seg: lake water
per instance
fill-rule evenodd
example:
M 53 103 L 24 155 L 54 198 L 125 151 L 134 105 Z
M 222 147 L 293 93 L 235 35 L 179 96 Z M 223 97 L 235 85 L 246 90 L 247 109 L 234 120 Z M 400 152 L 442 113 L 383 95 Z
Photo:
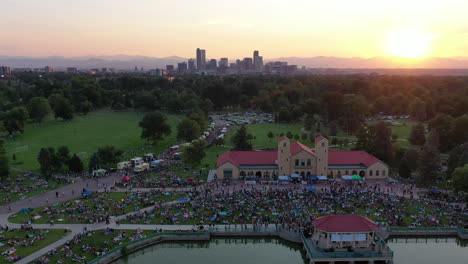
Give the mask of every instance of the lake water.
M 112 264 L 148 264 L 152 263 L 171 264 L 189 263 L 196 264 L 258 264 L 262 263 L 275 264 L 303 264 L 307 263 L 304 252 L 299 244 L 292 243 L 279 239 L 267 238 L 263 239 L 251 238 L 224 238 L 222 239 L 213 239 L 208 242 L 172 242 L 157 244 L 141 250 L 115 262 Z M 429 239 L 398 238 L 389 240 L 388 243 L 395 253 L 394 264 L 439 264 L 443 263 L 452 264 L 468 264 L 468 241 L 458 241 L 454 238 L 440 239 L 429 238 Z M 464 247 L 459 244 L 465 243 Z

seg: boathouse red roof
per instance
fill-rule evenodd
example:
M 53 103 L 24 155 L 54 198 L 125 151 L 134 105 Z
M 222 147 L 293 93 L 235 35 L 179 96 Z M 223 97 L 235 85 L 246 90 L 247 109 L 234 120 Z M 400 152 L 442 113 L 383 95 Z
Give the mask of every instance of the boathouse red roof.
M 312 221 L 312 225 L 317 229 L 327 232 L 370 232 L 374 231 L 378 226 L 371 220 L 369 218 L 357 215 L 330 215 L 320 217 Z

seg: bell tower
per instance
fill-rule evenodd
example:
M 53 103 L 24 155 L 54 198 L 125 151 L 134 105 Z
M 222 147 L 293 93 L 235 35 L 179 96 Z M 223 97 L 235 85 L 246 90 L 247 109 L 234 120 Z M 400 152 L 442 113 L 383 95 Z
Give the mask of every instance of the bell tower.
M 290 147 L 290 142 L 289 138 L 285 137 L 281 137 L 278 141 L 278 157 L 277 161 L 278 171 L 278 176 L 282 176 L 284 175 L 289 176 L 290 172 L 290 158 L 291 154 Z
M 322 175 L 327 176 L 328 170 L 328 141 L 325 137 L 321 136 L 319 136 L 315 138 L 315 151 L 317 158 L 317 166 L 316 171 L 317 175 Z

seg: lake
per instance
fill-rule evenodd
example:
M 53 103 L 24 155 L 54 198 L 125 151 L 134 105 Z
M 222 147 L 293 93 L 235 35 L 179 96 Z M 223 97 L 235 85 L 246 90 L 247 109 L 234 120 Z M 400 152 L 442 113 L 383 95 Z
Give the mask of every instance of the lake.
M 208 242 L 165 242 L 151 246 L 131 254 L 125 258 L 116 261 L 112 264 L 148 264 L 152 263 L 173 264 L 187 263 L 200 264 L 236 264 L 240 263 L 247 264 L 257 264 L 261 263 L 276 264 L 306 264 L 305 252 L 301 249 L 301 245 L 274 238 L 223 238 L 221 239 L 213 239 Z M 442 263 L 459 264 L 468 264 L 468 241 L 461 241 L 454 238 L 430 238 L 426 239 L 404 238 L 389 239 L 388 244 L 395 253 L 394 264 L 438 264 Z

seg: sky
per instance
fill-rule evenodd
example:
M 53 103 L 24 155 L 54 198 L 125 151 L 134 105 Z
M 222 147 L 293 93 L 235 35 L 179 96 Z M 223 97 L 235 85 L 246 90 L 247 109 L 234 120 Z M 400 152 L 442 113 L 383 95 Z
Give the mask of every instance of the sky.
M 206 48 L 207 58 L 242 58 L 252 55 L 253 50 L 258 50 L 265 58 L 326 56 L 367 58 L 385 56 L 422 57 L 447 57 L 468 56 L 468 0 L 462 0 L 320 0 L 235 0 L 65 0 L 0 0 L 0 15 L 2 23 L 0 35 L 0 54 L 16 56 L 64 56 L 69 57 L 95 55 L 139 55 L 156 57 L 179 56 L 189 58 L 195 56 L 195 48 Z

